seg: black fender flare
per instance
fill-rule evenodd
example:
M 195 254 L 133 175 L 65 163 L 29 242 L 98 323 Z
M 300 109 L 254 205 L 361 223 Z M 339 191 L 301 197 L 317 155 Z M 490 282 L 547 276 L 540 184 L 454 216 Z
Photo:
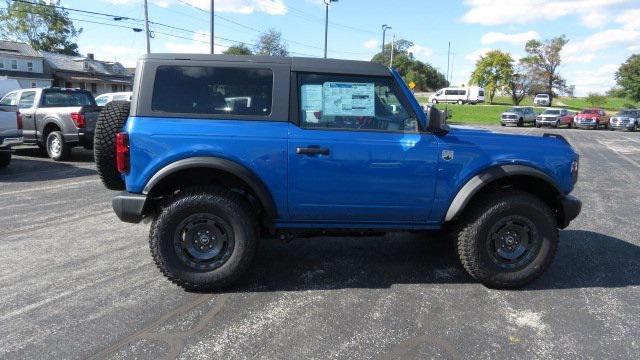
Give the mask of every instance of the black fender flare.
M 454 220 L 466 207 L 475 194 L 488 184 L 494 181 L 505 177 L 522 175 L 535 177 L 543 180 L 553 186 L 559 196 L 562 192 L 553 179 L 545 173 L 535 168 L 524 165 L 500 165 L 488 169 L 474 176 L 466 182 L 464 186 L 460 189 L 450 204 L 445 217 L 445 223 Z
M 270 219 L 277 219 L 277 208 L 273 199 L 268 189 L 259 177 L 252 171 L 246 167 L 236 162 L 227 159 L 216 157 L 191 157 L 174 162 L 162 168 L 154 174 L 144 187 L 142 193 L 146 195 L 163 179 L 167 176 L 179 171 L 191 168 L 209 168 L 224 171 L 233 174 L 249 185 L 256 195 L 263 206 L 266 214 Z

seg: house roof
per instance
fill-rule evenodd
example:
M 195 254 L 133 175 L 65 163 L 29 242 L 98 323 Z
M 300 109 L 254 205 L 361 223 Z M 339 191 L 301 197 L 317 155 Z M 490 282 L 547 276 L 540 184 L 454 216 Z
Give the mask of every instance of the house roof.
M 75 56 L 59 54 L 47 52 L 42 52 L 42 54 L 49 65 L 55 70 L 69 71 L 112 76 L 119 76 L 130 77 L 131 75 L 119 62 L 110 62 L 91 59 L 83 56 Z M 84 67 L 86 62 L 88 68 Z
M 0 53 L 18 55 L 41 58 L 43 56 L 39 52 L 34 49 L 29 45 L 25 43 L 5 40 L 0 40 Z

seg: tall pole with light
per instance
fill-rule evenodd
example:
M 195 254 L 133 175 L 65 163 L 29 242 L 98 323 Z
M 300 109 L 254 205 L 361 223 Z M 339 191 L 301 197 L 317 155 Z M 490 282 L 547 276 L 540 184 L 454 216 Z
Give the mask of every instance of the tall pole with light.
M 382 25 L 383 36 L 382 37 L 382 56 L 384 60 L 385 48 L 385 41 L 386 31 L 392 29 L 392 27 L 387 25 L 388 24 L 383 24 L 385 25 Z
M 145 20 L 145 24 L 146 42 L 147 54 L 151 53 L 150 52 L 150 32 L 149 28 L 148 11 L 148 5 L 147 0 L 144 0 L 144 6 Z
M 213 8 L 214 10 L 213 4 L 214 0 L 211 0 L 211 51 L 212 55 L 214 53 L 214 49 L 213 45 L 214 43 L 213 39 L 215 38 L 213 35 L 213 19 L 215 12 L 214 14 Z
M 328 24 L 329 6 L 334 2 L 338 2 L 338 0 L 324 0 L 325 6 L 326 4 L 325 21 L 325 33 L 324 54 L 324 58 L 327 58 L 327 53 L 328 33 Z

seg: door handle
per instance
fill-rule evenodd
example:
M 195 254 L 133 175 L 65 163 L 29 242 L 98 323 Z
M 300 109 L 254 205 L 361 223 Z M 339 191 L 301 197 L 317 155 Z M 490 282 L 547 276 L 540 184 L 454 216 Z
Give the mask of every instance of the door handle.
M 306 155 L 310 156 L 317 155 L 327 155 L 331 154 L 329 148 L 313 147 L 300 147 L 296 148 L 296 154 L 301 155 Z

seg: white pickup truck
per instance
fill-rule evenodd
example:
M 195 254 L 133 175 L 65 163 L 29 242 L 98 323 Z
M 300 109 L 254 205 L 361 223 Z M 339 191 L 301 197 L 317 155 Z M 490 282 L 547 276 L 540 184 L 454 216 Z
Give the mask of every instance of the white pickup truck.
M 13 105 L 4 105 L 0 104 L 0 169 L 8 166 L 11 160 L 11 146 L 17 145 L 23 143 L 22 130 L 22 121 L 21 116 L 17 110 L 17 107 Z

